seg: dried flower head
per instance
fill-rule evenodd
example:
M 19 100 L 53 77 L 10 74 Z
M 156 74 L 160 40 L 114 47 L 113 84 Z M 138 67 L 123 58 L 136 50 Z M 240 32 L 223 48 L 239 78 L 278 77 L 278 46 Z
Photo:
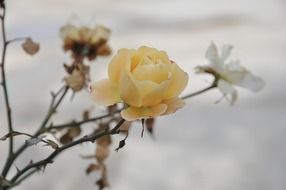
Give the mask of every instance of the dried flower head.
M 74 92 L 77 92 L 84 88 L 90 80 L 90 76 L 89 73 L 90 69 L 89 66 L 86 65 L 80 62 L 78 63 L 76 62 L 70 66 L 64 65 L 65 68 L 68 74 L 69 75 L 65 77 L 64 80 L 65 81 L 67 86 L 71 88 Z
M 171 113 L 184 106 L 184 101 L 179 98 L 178 97 L 187 85 L 188 79 L 188 75 L 175 63 L 170 60 L 166 52 L 157 50 L 158 49 L 147 47 L 141 47 L 137 50 L 133 49 L 123 49 L 119 50 L 110 63 L 108 71 L 109 78 L 96 82 L 91 86 L 91 90 L 93 98 L 97 103 L 105 106 L 112 105 L 119 102 L 124 102 L 128 107 L 121 112 L 121 116 L 126 120 L 130 121 L 138 119 L 154 117 Z
M 245 67 L 241 66 L 238 60 L 231 60 L 227 62 L 226 61 L 230 55 L 232 48 L 233 47 L 229 45 L 225 45 L 222 47 L 221 54 L 219 54 L 216 45 L 212 42 L 206 52 L 206 57 L 209 61 L 209 64 L 205 66 L 200 66 L 196 67 L 197 73 L 208 73 L 214 76 L 218 87 L 221 92 L 227 97 L 227 95 L 231 95 L 230 103 L 233 104 L 236 100 L 238 96 L 237 90 L 232 86 L 234 85 L 248 89 L 254 92 L 257 92 L 264 88 L 265 84 L 264 80 L 254 75 L 249 71 Z
M 103 56 L 107 56 L 111 54 L 111 50 L 107 42 L 110 35 L 110 30 L 107 28 L 103 26 L 99 25 L 94 28 L 90 28 L 85 26 L 79 27 L 75 26 L 71 24 L 67 24 L 61 28 L 60 31 L 60 35 L 63 40 L 63 47 L 64 51 L 71 51 L 72 57 L 76 60 L 81 61 L 85 58 L 86 58 L 91 61 L 95 59 L 98 55 Z

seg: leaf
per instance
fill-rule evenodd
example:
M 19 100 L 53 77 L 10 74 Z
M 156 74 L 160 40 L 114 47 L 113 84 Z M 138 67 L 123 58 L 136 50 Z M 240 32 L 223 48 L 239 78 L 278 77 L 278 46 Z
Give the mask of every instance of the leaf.
M 28 38 L 26 38 L 26 39 L 22 45 L 23 50 L 28 54 L 30 55 L 34 55 L 35 54 L 39 51 L 40 47 L 39 43 L 34 42 L 30 37 Z
M 49 139 L 44 140 L 46 141 L 47 145 L 51 146 L 53 149 L 58 149 L 59 147 L 59 145 L 53 141 Z
M 61 144 L 65 144 L 64 145 L 69 143 L 73 141 L 73 140 L 68 134 L 64 134 L 60 139 L 61 140 L 59 140 Z
M 15 131 L 12 131 L 2 137 L 0 139 L 2 141 L 4 141 L 9 138 L 20 135 L 27 135 L 27 134 Z
M 96 182 L 96 183 L 100 190 L 102 190 L 106 187 L 110 187 L 109 186 L 107 175 L 107 170 L 105 165 L 101 165 L 104 167 L 102 167 L 102 171 L 101 178 L 97 181 Z
M 63 144 L 67 144 L 73 141 L 74 138 L 78 137 L 81 133 L 81 128 L 78 126 L 73 127 L 69 128 L 65 134 L 60 138 L 60 142 Z
M 85 110 L 83 113 L 83 120 L 88 120 L 90 117 L 90 111 L 89 110 Z
M 113 105 L 107 106 L 107 110 L 109 114 L 111 114 L 117 111 L 118 109 L 118 108 L 117 104 L 115 104 Z
M 86 172 L 86 174 L 90 174 L 92 172 L 97 171 L 101 169 L 101 165 L 97 164 L 91 164 L 87 167 Z
M 73 127 L 69 129 L 67 133 L 68 133 L 71 138 L 74 138 L 80 135 L 81 133 L 81 129 L 78 125 L 77 127 Z
M 107 136 L 104 136 L 100 138 L 99 137 L 96 141 L 97 145 L 107 147 L 105 146 L 109 146 L 111 143 L 112 142 L 111 137 L 110 135 L 105 135 Z
M 96 150 L 95 156 L 98 162 L 101 163 L 107 158 L 109 154 L 109 150 L 108 147 L 102 146 L 98 146 L 97 145 Z

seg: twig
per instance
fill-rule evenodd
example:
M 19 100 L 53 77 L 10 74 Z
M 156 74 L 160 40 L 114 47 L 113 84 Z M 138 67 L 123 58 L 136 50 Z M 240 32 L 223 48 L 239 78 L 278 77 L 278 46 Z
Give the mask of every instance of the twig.
M 216 87 L 217 87 L 216 83 L 213 83 L 212 85 L 196 92 L 186 95 L 180 98 L 184 99 L 187 99 L 201 94 Z
M 120 132 L 119 127 L 126 121 L 123 119 L 121 119 L 116 126 L 112 129 L 108 131 L 104 130 L 100 131 L 97 133 L 87 136 L 85 136 L 79 139 L 68 144 L 62 146 L 55 150 L 46 158 L 37 162 L 30 164 L 25 167 L 16 174 L 10 181 L 13 183 L 17 183 L 17 179 L 31 169 L 34 168 L 38 169 L 39 168 L 44 167 L 48 164 L 53 163 L 53 159 L 57 156 L 62 152 L 67 149 L 82 143 L 85 142 L 93 142 L 97 139 L 104 136 L 108 135 L 117 134 Z
M 43 128 L 45 128 L 52 115 L 55 113 L 58 107 L 64 98 L 69 89 L 68 87 L 64 87 L 64 90 L 62 94 L 58 100 L 53 106 L 49 108 L 48 112 L 45 118 L 37 131 L 34 133 L 33 138 L 38 137 L 42 132 Z M 28 147 L 26 143 L 25 143 L 16 151 L 15 152 L 6 162 L 4 166 L 4 168 L 2 172 L 2 176 L 6 177 L 7 174 L 12 165 L 19 155 Z M 50 101 L 54 102 L 56 98 L 57 97 L 52 97 L 52 100 Z M 61 94 L 59 93 L 55 94 L 57 95 L 57 96 Z
M 118 113 L 123 110 L 120 109 L 118 110 L 111 113 L 108 113 L 104 115 L 88 119 L 79 121 L 77 122 L 75 121 L 71 122 L 58 125 L 52 125 L 48 127 L 46 131 L 48 131 L 54 129 L 60 129 L 74 127 L 84 124 L 91 122 L 93 122 L 107 118 L 114 116 L 112 114 Z
M 2 82 L 1 82 L 4 92 L 5 103 L 7 115 L 8 124 L 8 128 L 9 132 L 13 131 L 12 117 L 12 113 L 9 99 L 6 79 L 5 68 L 5 62 L 6 52 L 8 45 L 6 37 L 5 22 L 5 14 L 6 10 L 5 7 L 6 6 L 2 7 L 3 11 L 3 13 L 1 17 L 0 16 L 1 22 L 2 33 L 3 47 L 1 61 L 1 68 Z M 12 158 L 14 153 L 13 152 L 13 145 L 14 147 L 13 137 L 12 137 L 10 138 L 9 139 L 9 153 L 7 157 L 6 163 L 10 163 L 9 162 Z M 4 173 L 5 175 L 2 174 L 4 178 L 7 175 Z
M 7 45 L 14 42 L 19 41 L 21 41 L 26 39 L 29 37 L 17 37 L 19 38 L 14 38 L 10 40 L 9 40 L 5 43 L 7 43 Z

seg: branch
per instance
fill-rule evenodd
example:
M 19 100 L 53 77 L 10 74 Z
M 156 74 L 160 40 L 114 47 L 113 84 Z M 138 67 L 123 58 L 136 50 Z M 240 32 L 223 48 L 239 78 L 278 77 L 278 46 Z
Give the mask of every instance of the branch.
M 8 123 L 8 131 L 11 132 L 13 131 L 12 117 L 12 113 L 9 99 L 6 79 L 5 66 L 5 61 L 6 53 L 8 45 L 6 37 L 5 22 L 5 14 L 6 10 L 5 7 L 6 6 L 2 7 L 3 11 L 3 15 L 0 17 L 1 21 L 2 37 L 3 43 L 3 47 L 1 59 L 1 71 L 2 81 L 1 83 L 3 88 L 5 101 L 6 110 Z M 10 138 L 9 139 L 9 153 L 7 157 L 6 163 L 8 163 L 10 161 L 13 156 L 13 145 L 14 147 L 13 137 L 12 137 Z M 2 176 L 5 177 L 5 175 Z
M 118 110 L 111 113 L 108 113 L 104 115 L 92 118 L 86 119 L 87 120 L 75 121 L 71 122 L 58 125 L 52 125 L 47 128 L 46 131 L 49 131 L 53 129 L 60 129 L 74 127 L 84 124 L 91 122 L 93 122 L 107 118 L 114 116 L 112 115 L 118 113 L 123 110 L 121 109 Z
M 217 87 L 217 85 L 218 84 L 214 83 L 212 85 L 196 92 L 186 95 L 180 98 L 185 99 L 186 99 L 199 95 L 203 93 L 205 93 L 205 92 Z
M 46 126 L 46 125 L 54 113 L 56 113 L 56 111 L 58 107 L 64 98 L 70 87 L 64 86 L 58 92 L 54 94 L 52 94 L 52 98 L 50 106 L 47 114 L 43 121 L 38 130 L 34 133 L 33 138 L 38 137 L 42 132 L 42 131 Z M 3 169 L 2 174 L 3 177 L 6 177 L 7 174 L 12 165 L 17 158 L 28 146 L 25 144 L 23 144 L 6 162 Z M 62 93 L 59 99 L 56 101 L 58 95 L 60 95 L 61 91 Z
M 46 158 L 35 163 L 30 164 L 25 167 L 16 174 L 10 181 L 10 182 L 18 184 L 17 183 L 17 179 L 27 172 L 28 171 L 33 168 L 40 169 L 38 168 L 44 167 L 48 164 L 49 164 L 53 163 L 53 159 L 56 157 L 65 150 L 72 147 L 82 143 L 85 142 L 93 142 L 99 138 L 104 136 L 109 135 L 117 134 L 121 131 L 119 130 L 120 126 L 126 121 L 123 119 L 121 119 L 113 129 L 109 130 L 104 130 L 100 131 L 97 133 L 87 136 L 85 136 L 79 139 L 68 144 L 62 146 L 55 150 Z

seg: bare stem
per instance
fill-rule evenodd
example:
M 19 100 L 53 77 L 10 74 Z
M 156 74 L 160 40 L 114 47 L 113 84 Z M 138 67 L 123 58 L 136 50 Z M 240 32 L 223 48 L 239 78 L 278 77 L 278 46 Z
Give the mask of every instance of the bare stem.
M 1 20 L 2 38 L 3 42 L 3 46 L 1 60 L 1 67 L 2 83 L 1 83 L 3 88 L 4 94 L 7 117 L 8 125 L 8 130 L 9 132 L 13 131 L 12 117 L 12 113 L 11 109 L 10 102 L 8 94 L 8 89 L 6 80 L 5 65 L 5 60 L 8 43 L 6 38 L 5 21 L 5 14 L 6 10 L 4 6 L 3 9 L 3 13 L 0 18 Z M 13 147 L 14 143 L 13 140 L 14 140 L 12 136 L 10 139 L 9 137 L 9 151 L 6 162 L 7 164 L 12 158 L 14 153 L 13 152 Z
M 119 130 L 120 126 L 126 121 L 123 119 L 121 119 L 117 124 L 115 127 L 110 130 L 103 130 L 91 135 L 87 136 L 85 136 L 68 144 L 62 146 L 53 151 L 48 157 L 44 159 L 34 163 L 28 165 L 18 172 L 10 181 L 12 184 L 12 186 L 14 186 L 13 183 L 18 184 L 17 179 L 18 179 L 27 172 L 31 169 L 35 168 L 38 169 L 45 167 L 49 164 L 53 163 L 54 158 L 56 157 L 65 150 L 75 146 L 84 142 L 93 142 L 97 139 L 107 135 L 110 135 L 117 134 L 121 131 Z M 28 172 L 27 176 L 29 174 Z
M 79 121 L 75 121 L 67 123 L 56 125 L 52 125 L 48 127 L 46 131 L 49 131 L 53 129 L 60 129 L 74 127 L 84 124 L 91 122 L 93 122 L 107 118 L 114 116 L 112 115 L 118 113 L 122 110 L 120 109 L 112 113 L 108 113 L 104 115 L 96 117 L 83 120 Z
M 50 106 L 47 114 L 39 128 L 33 135 L 33 138 L 39 136 L 41 133 L 43 129 L 44 129 L 54 113 L 56 113 L 56 111 L 58 107 L 64 98 L 69 89 L 70 88 L 66 86 L 62 88 L 57 92 L 58 93 L 52 95 L 51 105 Z M 9 158 L 11 159 L 7 160 L 4 166 L 4 168 L 2 172 L 2 176 L 5 177 L 6 177 L 7 174 L 12 165 L 17 158 L 28 146 L 25 144 L 24 144 Z M 56 100 L 58 95 L 60 95 L 60 92 L 63 91 L 61 95 L 57 101 Z
M 186 95 L 180 98 L 185 99 L 186 99 L 199 95 L 208 91 L 216 87 L 217 87 L 216 83 L 213 83 L 212 85 L 196 92 Z

